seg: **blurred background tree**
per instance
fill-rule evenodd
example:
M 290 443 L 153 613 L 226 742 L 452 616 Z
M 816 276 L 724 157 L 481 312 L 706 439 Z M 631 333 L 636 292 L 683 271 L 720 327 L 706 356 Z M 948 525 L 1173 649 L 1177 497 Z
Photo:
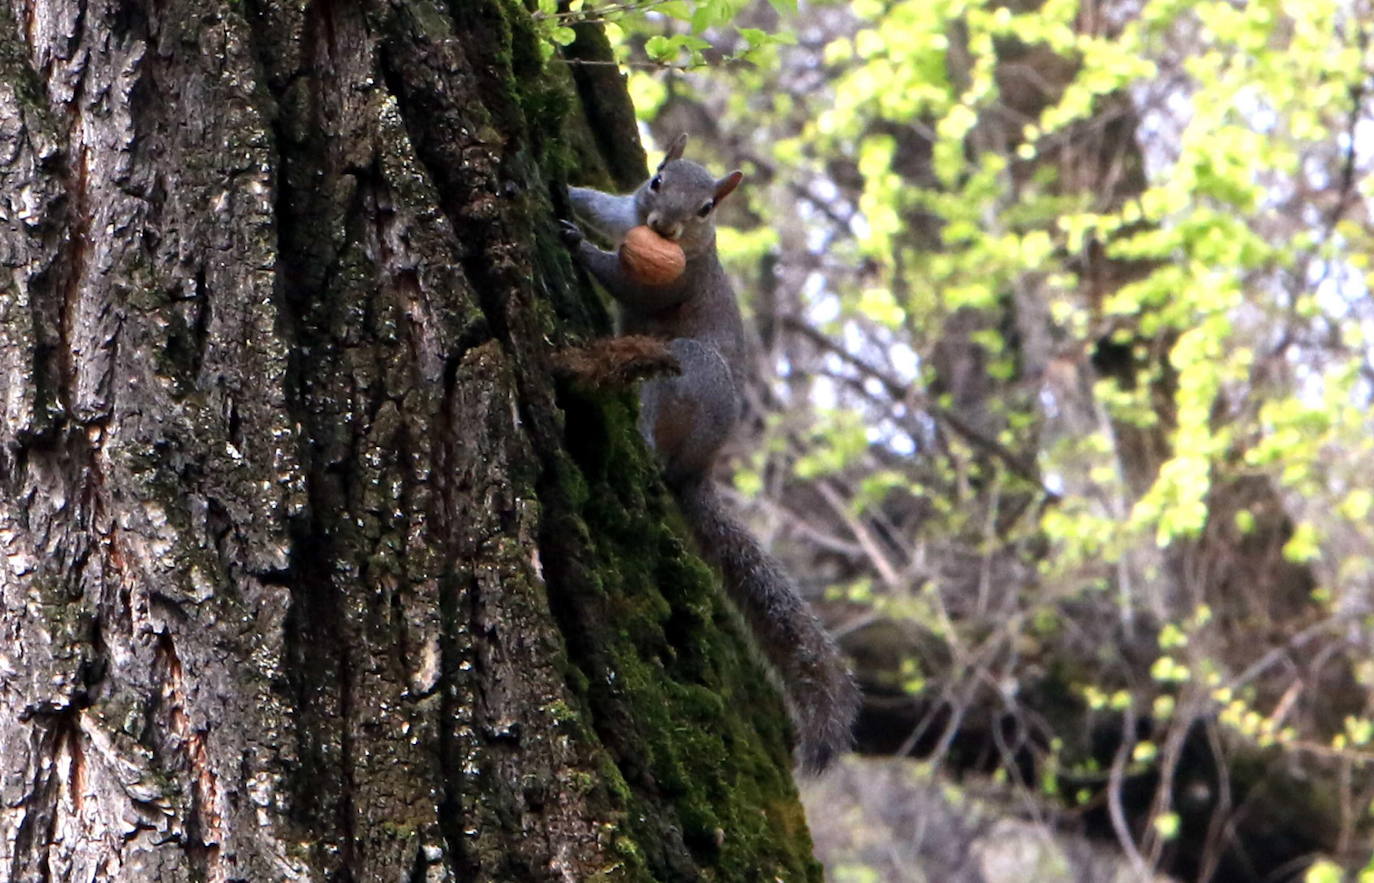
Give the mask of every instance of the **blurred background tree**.
M 1371 8 L 1368 2 L 1043 2 L 653 0 L 647 3 L 547 5 L 541 15 L 552 46 L 604 25 L 622 61 L 642 124 L 660 146 L 679 131 L 692 132 L 696 159 L 746 172 L 745 198 L 728 207 L 720 242 L 753 316 L 759 371 L 733 469 L 738 500 L 823 607 L 857 664 L 869 697 L 857 736 L 862 753 L 922 756 L 932 777 L 995 784 L 1005 811 L 1116 842 L 1137 877 L 1159 871 L 1187 880 L 1339 879 L 1343 870 L 1374 878 L 1371 850 L 1371 612 L 1374 608 L 1374 490 L 1372 234 Z M 833 837 L 834 812 L 816 835 L 837 880 L 868 862 L 854 840 Z M 849 779 L 824 785 L 831 802 Z

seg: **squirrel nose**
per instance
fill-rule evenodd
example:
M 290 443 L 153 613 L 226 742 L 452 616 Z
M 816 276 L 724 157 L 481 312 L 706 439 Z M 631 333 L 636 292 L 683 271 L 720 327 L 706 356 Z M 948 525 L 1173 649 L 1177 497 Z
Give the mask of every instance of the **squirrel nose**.
M 681 223 L 672 224 L 667 222 L 659 213 L 655 212 L 649 214 L 647 221 L 649 226 L 660 235 L 669 240 L 676 240 L 681 234 L 684 227 Z

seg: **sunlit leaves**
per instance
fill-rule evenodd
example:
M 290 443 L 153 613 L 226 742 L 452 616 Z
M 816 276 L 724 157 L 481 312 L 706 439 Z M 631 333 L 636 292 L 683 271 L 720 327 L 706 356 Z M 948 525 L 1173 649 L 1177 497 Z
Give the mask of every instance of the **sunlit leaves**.
M 777 246 L 777 234 L 774 228 L 765 226 L 747 230 L 722 226 L 717 228 L 717 246 L 722 260 L 728 263 L 739 262 L 743 268 L 747 268 Z
M 862 314 L 875 321 L 892 328 L 897 328 L 902 325 L 905 314 L 894 298 L 890 290 L 886 288 L 869 287 L 861 293 L 857 306 Z
M 684 56 L 690 57 L 692 53 L 711 48 L 710 42 L 693 34 L 675 34 L 670 36 L 666 35 L 657 35 L 649 38 L 645 43 L 645 50 L 651 60 L 666 64 L 680 62 Z
M 1164 650 L 1173 650 L 1187 645 L 1187 635 L 1173 623 L 1166 623 L 1159 634 L 1158 641 L 1160 648 Z
M 1290 561 L 1299 563 L 1311 561 L 1317 558 L 1320 553 L 1319 539 L 1315 526 L 1309 523 L 1300 523 L 1293 532 L 1292 536 L 1284 546 L 1282 551 L 1285 558 Z
M 1137 502 L 1132 511 L 1132 522 L 1136 524 L 1154 524 L 1156 542 L 1162 547 L 1176 539 L 1197 535 L 1206 523 L 1208 514 L 1206 499 L 1211 483 L 1211 463 L 1205 456 L 1181 452 L 1161 465 L 1158 477 L 1148 492 Z
M 1081 689 L 1083 699 L 1088 708 L 1094 711 L 1122 711 L 1131 706 L 1131 693 L 1123 689 L 1108 693 L 1089 683 Z
M 983 544 L 988 523 L 1033 575 L 1014 604 L 1020 624 L 966 620 L 940 613 L 938 591 L 896 601 L 874 573 L 842 581 L 837 593 L 938 631 L 952 643 L 1013 631 L 1027 657 L 1078 627 L 1062 600 L 1117 614 L 1159 645 L 1151 674 L 1074 693 L 1101 714 L 1139 713 L 1165 728 L 1205 708 L 1229 735 L 1264 745 L 1311 739 L 1325 747 L 1335 733 L 1313 734 L 1305 708 L 1255 686 L 1277 670 L 1240 675 L 1313 619 L 1362 609 L 1374 574 L 1374 500 L 1370 290 L 1374 285 L 1367 122 L 1352 136 L 1353 97 L 1369 94 L 1370 61 L 1349 6 L 1326 0 L 1300 8 L 1270 0 L 1146 0 L 1107 20 L 1084 15 L 1081 2 L 1050 0 L 1033 8 L 950 0 L 858 0 L 847 8 L 860 19 L 829 34 L 803 15 L 794 21 L 805 46 L 776 52 L 779 70 L 748 69 L 724 92 L 722 130 L 778 171 L 777 179 L 822 195 L 827 219 L 815 218 L 807 201 L 754 205 L 763 227 L 786 227 L 781 241 L 725 232 L 720 245 L 743 278 L 768 248 L 783 256 L 804 239 L 809 273 L 798 301 L 833 341 L 875 361 L 901 350 L 912 394 L 902 399 L 866 380 L 827 395 L 792 431 L 806 439 L 786 459 L 801 480 L 843 483 L 856 520 L 879 523 L 904 490 L 930 511 L 914 535 L 893 535 L 893 558 L 937 542 Z M 1235 609 L 1212 593 L 1251 565 L 1311 573 L 1292 600 L 1242 599 Z M 1018 455 L 1055 499 L 1036 497 L 1012 527 L 998 521 L 1015 470 L 987 450 L 994 444 Z M 890 408 L 934 425 L 924 445 L 883 427 L 884 395 Z M 939 408 L 985 432 L 976 446 L 933 415 Z M 948 373 L 974 370 L 983 396 L 959 397 Z M 1220 544 L 1264 560 L 1197 559 Z M 1162 812 L 1154 820 L 1157 837 L 1168 840 L 1178 819 Z M 1227 498 L 1239 486 L 1268 488 L 1266 500 Z M 1351 143 L 1357 144 L 1349 193 L 1339 191 Z M 952 339 L 961 350 L 951 370 L 938 362 Z M 1282 619 L 1284 604 L 1301 608 L 1301 626 Z M 923 668 L 908 690 L 943 676 Z M 786 81 L 799 72 L 815 89 L 806 93 Z M 1251 647 L 1243 635 L 1264 628 L 1267 642 Z M 1357 730 L 1340 733 L 1342 749 L 1356 747 Z M 739 43 L 752 48 L 758 35 L 744 28 Z
M 1080 35 L 1075 41 L 1074 47 L 1083 64 L 1082 73 L 1068 86 L 1059 102 L 1042 116 L 1039 125 L 1044 132 L 1053 132 L 1068 124 L 1091 114 L 1100 98 L 1128 87 L 1137 81 L 1151 77 L 1156 73 L 1154 64 L 1147 59 L 1123 51 L 1119 44 L 1112 41 Z
M 816 430 L 824 433 L 828 444 L 813 448 L 809 454 L 796 463 L 795 472 L 800 478 L 818 478 L 839 472 L 865 452 L 867 448 L 869 437 L 868 430 L 856 416 L 848 412 L 838 411 L 823 415 L 824 421 Z
M 651 115 L 655 113 L 667 97 L 668 91 L 660 78 L 641 71 L 634 71 L 628 76 L 627 86 L 634 105 L 639 113 Z
M 1151 667 L 1150 674 L 1155 680 L 1166 684 L 1187 682 L 1193 675 L 1187 666 L 1170 656 L 1160 656 Z
M 576 22 L 596 22 L 606 26 L 620 61 L 628 61 L 628 45 L 624 40 L 626 31 L 651 31 L 643 43 L 643 50 L 649 61 L 663 67 L 686 69 L 711 64 L 706 51 L 716 50 L 716 62 L 723 60 L 746 61 L 756 64 L 768 64 L 774 59 L 772 53 L 778 46 L 795 44 L 795 37 L 789 32 L 771 32 L 756 28 L 741 27 L 734 32 L 744 44 L 732 53 L 720 51 L 706 35 L 728 29 L 748 2 L 743 0 L 574 0 L 560 11 L 557 0 L 540 0 L 533 16 L 537 29 L 542 37 L 541 50 L 546 59 L 552 57 L 557 47 L 569 45 L 577 36 L 571 25 Z M 796 12 L 796 0 L 770 0 L 778 11 L 786 13 Z M 679 26 L 666 28 L 650 25 L 651 15 L 656 23 L 667 19 L 679 22 Z
M 1365 488 L 1355 488 L 1337 504 L 1341 515 L 1355 522 L 1365 521 L 1374 505 L 1374 493 Z
M 977 114 L 974 109 L 964 104 L 955 104 L 938 123 L 936 131 L 939 137 L 934 149 L 934 168 L 937 175 L 945 185 L 956 185 L 965 167 L 965 149 L 963 141 L 977 121 Z
M 865 220 L 864 228 L 859 237 L 860 247 L 870 254 L 885 254 L 890 252 L 895 238 L 904 227 L 900 213 L 900 191 L 903 185 L 901 179 L 892 169 L 895 144 L 893 139 L 886 137 L 870 137 L 862 143 L 858 159 L 858 167 L 867 183 L 859 205 Z
M 1303 877 L 1303 883 L 1341 883 L 1346 878 L 1342 867 L 1325 858 L 1314 863 L 1305 873 Z

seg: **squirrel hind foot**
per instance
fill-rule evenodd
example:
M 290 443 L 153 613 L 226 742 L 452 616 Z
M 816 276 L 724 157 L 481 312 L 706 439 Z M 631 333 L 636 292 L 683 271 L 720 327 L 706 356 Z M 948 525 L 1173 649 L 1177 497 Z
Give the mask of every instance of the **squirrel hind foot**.
M 555 368 L 559 373 L 592 387 L 623 387 L 651 377 L 681 374 L 681 366 L 670 350 L 667 341 L 647 335 L 626 335 L 594 341 L 586 346 L 565 348 L 555 356 Z

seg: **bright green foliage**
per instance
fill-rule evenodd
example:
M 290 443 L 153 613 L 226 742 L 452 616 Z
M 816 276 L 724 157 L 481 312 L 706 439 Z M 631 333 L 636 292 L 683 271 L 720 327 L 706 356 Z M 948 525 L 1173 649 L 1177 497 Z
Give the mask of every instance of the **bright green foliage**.
M 1103 424 L 1163 432 L 1166 455 L 1138 494 L 1125 487 L 1113 461 L 1129 455 L 1099 433 L 1061 436 L 1039 451 L 1041 468 L 1079 491 L 1047 509 L 1038 527 L 1055 543 L 1042 571 L 1046 583 L 1094 588 L 1149 537 L 1160 549 L 1203 534 L 1217 484 L 1261 474 L 1304 499 L 1283 555 L 1296 563 L 1316 563 L 1331 532 L 1369 538 L 1370 491 L 1359 486 L 1359 464 L 1374 463 L 1365 323 L 1341 321 L 1366 294 L 1370 228 L 1314 209 L 1295 218 L 1294 189 L 1339 172 L 1359 89 L 1368 87 L 1370 66 L 1354 41 L 1350 6 L 1328 1 L 1291 16 L 1277 3 L 1149 3 L 1116 34 L 1086 34 L 1077 29 L 1078 4 L 1052 2 L 1026 14 L 961 2 L 898 2 L 855 6 L 869 20 L 827 46 L 823 58 L 841 68 L 823 108 L 777 154 L 790 162 L 839 153 L 851 155 L 863 180 L 852 247 L 892 273 L 879 284 L 831 289 L 845 315 L 896 332 L 921 353 L 944 320 L 958 311 L 999 312 L 1019 286 L 1034 286 L 1050 306 L 1056 335 L 1090 346 L 1103 327 L 1116 329 L 1112 339 L 1138 347 L 1167 346 L 1167 358 L 1142 362 L 1130 386 L 1102 380 L 1093 388 Z M 1186 82 L 1169 93 L 1180 106 L 1174 118 L 1147 117 L 1140 141 L 1151 167 L 1141 192 L 1120 201 L 1073 189 L 1054 175 L 1019 180 L 1011 166 L 1060 150 L 1089 121 L 1125 93 L 1164 94 L 1164 74 Z M 998 45 L 1010 40 L 1039 45 L 1075 62 L 1077 70 L 1037 119 L 1000 129 L 991 116 L 1006 101 L 998 82 Z M 1150 269 L 1093 303 L 1074 268 L 1090 243 L 1105 243 L 1107 257 Z M 931 179 L 925 186 L 897 170 L 894 123 L 933 133 Z M 1161 656 L 1152 672 L 1159 681 L 1182 682 L 1191 675 L 1184 662 Z M 915 212 L 937 217 L 938 241 L 911 234 Z M 1298 348 L 1283 337 L 1318 335 L 1334 331 L 1335 347 Z M 969 337 L 985 354 L 998 354 L 997 330 L 989 327 Z M 1330 569 L 1365 577 L 1358 554 Z M 1162 121 L 1178 128 L 1177 135 L 1151 142 Z M 804 456 L 806 478 L 825 457 Z M 1171 401 L 1161 409 L 1159 383 L 1168 383 Z
M 622 24 L 636 30 L 647 27 L 655 32 L 644 41 L 643 52 L 654 66 L 689 68 L 708 65 L 707 51 L 719 48 L 702 34 L 730 27 L 747 0 L 591 0 L 570 0 L 566 9 L 560 10 L 558 0 L 539 0 L 534 17 L 543 39 L 542 50 L 546 58 L 553 56 L 557 47 L 569 45 L 577 37 L 571 25 L 577 22 L 595 22 L 605 25 L 610 36 L 623 39 Z M 739 27 L 734 30 L 740 44 L 731 51 L 717 54 L 720 60 L 757 62 L 767 58 L 770 47 L 794 43 L 791 33 L 772 33 L 759 28 Z M 649 24 L 652 20 L 681 22 L 688 25 L 688 31 L 667 31 Z M 796 0 L 768 0 L 781 13 L 796 12 Z M 621 60 L 627 62 L 628 56 L 622 51 Z
M 1345 878 L 1340 866 L 1328 860 L 1323 859 L 1309 868 L 1303 878 L 1304 883 L 1340 883 Z

